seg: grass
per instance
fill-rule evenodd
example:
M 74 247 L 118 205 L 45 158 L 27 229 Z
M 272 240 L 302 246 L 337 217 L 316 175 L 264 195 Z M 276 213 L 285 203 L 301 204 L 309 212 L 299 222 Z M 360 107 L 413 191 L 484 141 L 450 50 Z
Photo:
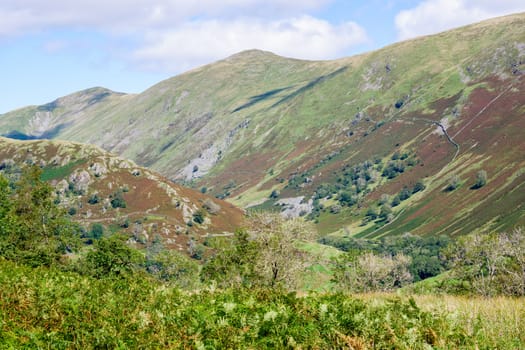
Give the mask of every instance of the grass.
M 427 311 L 444 310 L 448 315 L 447 319 L 451 324 L 462 325 L 465 329 L 466 335 L 474 340 L 475 347 L 482 349 L 519 349 L 525 347 L 525 298 L 497 297 L 492 298 L 451 296 L 447 295 L 437 296 L 432 295 L 428 296 L 414 296 L 417 303 L 422 309 Z
M 410 295 L 400 297 L 404 300 L 412 298 L 421 309 L 428 312 L 443 312 L 446 316 L 446 321 L 452 329 L 460 330 L 464 333 L 460 336 L 470 339 L 472 343 L 469 348 L 476 349 L 522 349 L 525 345 L 525 298 L 501 297 L 486 298 L 475 296 L 429 295 Z M 386 293 L 369 293 L 352 295 L 361 300 L 372 303 L 380 303 L 399 295 Z M 445 346 L 446 349 L 454 347 Z
M 41 181 L 48 181 L 65 178 L 70 175 L 74 168 L 85 163 L 88 160 L 84 159 L 80 159 L 69 163 L 63 166 L 58 167 L 50 166 L 46 166 L 43 170 L 41 177 Z
M 221 152 L 221 156 L 203 179 L 195 179 L 194 185 L 220 189 L 233 179 L 241 186 L 230 201 L 244 207 L 268 198 L 273 180 L 290 179 L 295 171 L 302 173 L 309 170 L 305 165 L 335 151 L 342 152 L 332 160 L 315 169 L 314 183 L 328 177 L 344 162 L 353 163 L 392 153 L 395 145 L 401 149 L 409 145 L 424 148 L 423 139 L 429 139 L 429 125 L 420 122 L 410 125 L 410 119 L 422 116 L 438 120 L 450 116 L 454 107 L 470 106 L 472 91 L 483 84 L 490 86 L 487 78 L 499 69 L 508 69 L 508 64 L 519 59 L 517 49 L 511 47 L 523 37 L 524 18 L 521 14 L 433 36 L 402 42 L 374 52 L 334 61 L 312 62 L 288 59 L 256 51 L 245 53 L 192 71 L 162 82 L 137 96 L 109 96 L 98 101 L 98 96 L 104 96 L 104 91 L 88 91 L 69 97 L 74 105 L 80 98 L 93 95 L 95 103 L 82 110 L 83 118 L 79 118 L 73 107 L 64 102 L 63 110 L 53 110 L 55 117 L 67 126 L 61 131 L 60 138 L 81 141 L 96 140 L 99 145 L 120 145 L 114 151 L 161 172 L 170 179 L 176 179 L 187 163 L 211 150 Z M 38 106 L 3 115 L 0 124 L 0 133 L 16 130 L 25 131 Z M 318 227 L 324 234 L 337 231 L 362 219 L 344 212 L 337 215 L 321 215 Z M 417 230 L 424 234 L 434 233 L 436 229 L 427 220 L 419 227 L 406 227 L 400 221 L 375 233 L 401 233 L 405 230 Z M 286 196 L 312 195 L 312 187 L 287 190 Z M 240 157 L 264 158 L 264 166 L 249 162 L 236 165 Z M 47 180 L 55 178 L 68 169 L 55 169 L 46 173 Z M 385 182 L 372 189 L 375 193 L 386 192 L 392 187 Z M 373 128 L 378 121 L 387 121 L 382 127 L 362 137 L 365 130 Z M 505 220 L 510 224 L 524 222 L 517 213 Z M 299 147 L 304 147 L 305 151 L 290 159 L 286 156 Z M 435 172 L 420 170 L 421 177 L 435 177 Z M 394 104 L 401 99 L 406 102 L 402 108 L 395 108 Z M 371 233 L 376 228 L 363 227 L 363 235 Z M 460 116 L 450 122 L 466 122 L 466 117 Z M 484 153 L 495 158 L 506 152 L 490 153 Z M 480 140 L 480 146 L 492 140 L 488 137 Z M 507 163 L 517 160 L 520 156 L 513 154 Z M 430 110 L 435 111 L 436 115 L 420 116 Z M 438 198 L 432 209 L 445 202 Z M 501 113 L 506 116 L 511 108 L 506 106 Z M 499 136 L 495 126 L 489 136 Z M 505 48 L 508 53 L 493 56 Z M 467 213 L 474 221 L 480 217 Z M 402 181 L 408 177 L 403 176 L 394 181 Z M 267 174 L 271 167 L 276 173 Z M 523 129 L 518 125 L 515 132 Z
M 243 349 L 266 348 L 334 348 L 373 349 L 520 349 L 525 346 L 525 298 L 495 298 L 491 299 L 425 295 L 407 296 L 392 294 L 364 294 L 350 295 L 333 292 L 300 294 L 264 289 L 215 290 L 211 289 L 186 292 L 162 284 L 139 274 L 127 277 L 96 279 L 54 269 L 24 267 L 0 259 L 0 347 L 5 349 L 40 348 L 67 349 L 126 348 L 163 348 L 168 349 L 191 348 L 228 348 Z

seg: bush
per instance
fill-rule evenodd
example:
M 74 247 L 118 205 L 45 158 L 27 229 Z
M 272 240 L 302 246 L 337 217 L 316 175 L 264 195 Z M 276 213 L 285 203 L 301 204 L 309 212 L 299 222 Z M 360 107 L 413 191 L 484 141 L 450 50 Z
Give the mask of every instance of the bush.
M 460 186 L 461 182 L 461 181 L 459 177 L 460 176 L 454 175 L 449 179 L 449 182 L 445 190 L 446 191 L 451 192 L 455 190 Z
M 355 298 L 341 293 L 326 293 L 300 296 L 277 289 L 251 289 L 203 290 L 193 293 L 182 293 L 176 288 L 164 285 L 136 274 L 131 278 L 96 279 L 49 269 L 28 269 L 15 264 L 0 261 L 0 279 L 2 283 L 2 301 L 0 305 L 0 319 L 6 330 L 2 335 L 2 347 L 16 349 L 58 348 L 85 349 L 155 349 L 170 348 L 193 349 L 394 349 L 468 349 L 477 347 L 487 349 L 523 348 L 523 339 L 510 332 L 504 332 L 492 344 L 484 329 L 504 324 L 463 316 L 462 312 L 449 313 L 445 310 L 422 311 L 414 300 L 392 296 L 379 297 L 372 301 Z M 471 331 L 472 318 L 476 322 L 476 332 Z M 438 305 L 443 301 L 431 301 Z
M 412 193 L 415 194 L 415 193 L 423 191 L 426 187 L 422 181 L 420 180 L 421 181 L 417 181 L 413 188 Z
M 396 195 L 392 200 L 391 206 L 394 207 L 398 206 L 401 202 L 400 196 L 398 195 Z
M 181 288 L 190 290 L 198 285 L 198 281 L 199 265 L 194 261 L 190 259 L 186 256 L 173 250 L 163 250 L 158 253 L 146 261 L 147 271 L 159 279 Z
M 470 188 L 474 189 L 478 189 L 486 185 L 487 181 L 487 173 L 485 170 L 481 170 L 477 172 L 476 176 L 476 180 L 475 184 Z
M 135 249 L 127 246 L 125 242 L 128 239 L 124 236 L 114 235 L 108 238 L 102 238 L 96 242 L 94 250 L 89 252 L 85 257 L 78 262 L 79 270 L 83 273 L 97 278 L 112 277 L 120 276 L 124 277 L 134 272 L 143 261 L 143 255 Z
M 100 202 L 100 197 L 99 199 L 98 194 L 94 194 L 90 196 L 88 200 L 88 203 L 92 205 L 96 204 Z
M 200 224 L 204 223 L 205 219 L 205 214 L 203 210 L 198 210 L 194 213 L 193 214 L 193 221 L 198 224 Z
M 102 224 L 98 223 L 94 223 L 91 227 L 91 228 L 87 235 L 87 238 L 89 238 L 97 240 L 101 238 L 103 238 L 102 237 L 104 233 L 104 227 Z
M 127 205 L 123 197 L 121 192 L 118 192 L 113 195 L 113 197 L 110 203 L 113 208 L 126 208 L 127 206 Z
M 411 192 L 408 188 L 404 187 L 400 192 L 399 195 L 399 199 L 402 201 L 406 200 L 410 198 L 412 193 Z

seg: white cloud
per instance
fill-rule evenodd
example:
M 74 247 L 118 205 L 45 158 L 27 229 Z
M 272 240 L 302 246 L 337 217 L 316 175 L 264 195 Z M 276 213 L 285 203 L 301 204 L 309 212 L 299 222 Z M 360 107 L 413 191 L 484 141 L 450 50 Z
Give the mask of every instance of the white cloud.
M 195 17 L 213 17 L 220 16 L 227 17 L 236 16 L 239 12 L 246 16 L 254 16 L 259 17 L 281 15 L 288 15 L 292 13 L 300 13 L 321 7 L 332 0 L 203 0 L 196 1 L 178 0 L 55 0 L 44 1 L 40 0 L 1 0 L 0 5 L 0 35 L 7 35 L 22 34 L 29 31 L 50 29 L 70 26 L 94 28 L 99 30 L 136 31 L 158 27 L 169 27 Z
M 521 0 L 427 0 L 422 2 L 412 9 L 402 11 L 397 15 L 395 21 L 399 39 L 407 39 L 422 35 L 430 34 L 495 17 L 518 12 L 525 11 L 525 1 Z
M 335 0 L 201 0 L 197 1 L 181 0 L 51 0 L 0 0 L 0 38 L 42 32 L 50 34 L 42 46 L 48 54 L 62 50 L 80 50 L 74 42 L 79 38 L 72 34 L 67 37 L 67 41 L 53 37 L 54 31 L 65 33 L 94 32 L 107 43 L 97 46 L 109 52 L 104 54 L 150 70 L 169 73 L 175 73 L 222 58 L 242 50 L 254 48 L 271 51 L 281 55 L 307 59 L 328 59 L 344 55 L 348 49 L 367 40 L 365 30 L 354 22 L 335 24 L 308 15 Z
M 365 30 L 355 23 L 349 22 L 335 26 L 325 21 L 308 16 L 302 16 L 297 18 L 275 21 L 268 21 L 251 18 L 245 18 L 228 21 L 215 20 L 185 23 L 176 29 L 164 32 L 153 32 L 148 35 L 146 45 L 135 52 L 134 58 L 140 62 L 147 64 L 150 69 L 160 70 L 179 71 L 231 55 L 242 50 L 255 48 L 274 52 L 281 55 L 306 59 L 325 59 L 334 58 L 342 54 L 345 49 L 363 43 L 367 40 Z

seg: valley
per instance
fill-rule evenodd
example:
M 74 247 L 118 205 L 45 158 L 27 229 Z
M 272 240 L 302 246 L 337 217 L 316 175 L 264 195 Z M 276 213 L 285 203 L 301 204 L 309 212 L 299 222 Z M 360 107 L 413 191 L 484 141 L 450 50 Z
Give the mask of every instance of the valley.
M 247 50 L 161 81 L 140 93 L 123 93 L 99 86 L 72 93 L 42 105 L 28 106 L 0 115 L 0 349 L 306 349 L 525 349 L 525 13 L 519 13 L 393 44 L 375 51 L 333 60 L 298 60 L 261 50 Z
M 398 43 L 377 51 L 332 61 L 302 61 L 255 50 L 246 51 L 166 80 L 137 95 L 117 93 L 101 88 L 93 88 L 60 98 L 46 105 L 23 108 L 0 116 L 0 132 L 5 136 L 23 139 L 53 138 L 93 144 L 159 172 L 166 178 L 245 208 L 278 208 L 277 202 L 304 202 L 305 206 L 297 210 L 285 205 L 280 209 L 310 217 L 324 235 L 346 232 L 363 238 L 402 233 L 463 235 L 476 230 L 505 230 L 525 223 L 522 194 L 524 159 L 523 122 L 525 55 L 524 15 L 513 15 L 435 35 Z M 420 180 L 427 189 L 395 206 L 391 202 L 404 188 L 411 189 Z M 380 211 L 387 201 L 390 220 L 366 220 L 366 211 Z M 484 171 L 488 178 L 484 187 L 474 190 L 472 186 L 478 171 Z M 349 170 L 366 163 L 367 171 L 348 181 Z M 454 191 L 444 191 L 453 176 L 462 184 Z M 409 165 L 395 158 L 398 154 L 410 154 Z M 353 197 L 348 202 L 340 199 L 345 196 Z

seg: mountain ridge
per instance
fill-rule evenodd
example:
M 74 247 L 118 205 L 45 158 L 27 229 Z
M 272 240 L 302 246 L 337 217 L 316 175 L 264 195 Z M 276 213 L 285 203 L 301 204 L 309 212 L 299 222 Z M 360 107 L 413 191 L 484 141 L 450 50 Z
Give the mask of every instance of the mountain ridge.
M 295 207 L 292 213 L 314 215 L 322 232 L 348 231 L 358 235 L 375 235 L 399 233 L 412 227 L 403 219 L 423 201 L 418 194 L 395 207 L 393 215 L 395 220 L 381 223 L 375 219 L 360 226 L 368 208 L 379 211 L 382 194 L 393 198 L 404 188 L 423 180 L 437 203 L 446 199 L 460 194 L 468 199 L 467 208 L 477 207 L 478 191 L 465 192 L 465 187 L 450 193 L 437 190 L 457 171 L 472 179 L 476 170 L 494 169 L 494 164 L 504 165 L 495 152 L 512 152 L 513 173 L 491 179 L 482 191 L 493 188 L 491 183 L 516 174 L 523 160 L 517 151 L 523 141 L 508 128 L 520 126 L 525 58 L 525 14 L 517 14 L 474 24 L 450 31 L 393 44 L 376 51 L 330 61 L 308 61 L 285 58 L 260 50 L 248 50 L 160 82 L 138 95 L 110 96 L 78 112 L 66 109 L 53 114 L 50 124 L 51 136 L 95 144 L 160 172 L 171 179 L 209 192 L 243 207 L 256 206 L 276 209 L 277 200 L 284 200 L 283 211 Z M 18 132 L 31 137 L 37 111 L 27 110 L 0 115 L 0 133 Z M 487 144 L 505 136 L 517 145 L 498 146 L 491 150 Z M 429 233 L 435 229 L 429 218 L 427 224 L 419 226 L 418 233 Z M 523 222 L 523 213 L 519 212 L 506 225 Z M 329 214 L 330 208 L 342 204 L 343 211 Z M 350 175 L 350 169 L 364 165 L 359 174 Z M 469 159 L 477 153 L 476 147 L 484 152 L 477 154 L 478 166 Z M 317 198 L 327 185 L 330 190 L 326 197 Z M 503 214 L 496 211 L 488 222 Z M 392 159 L 398 153 L 409 158 Z M 472 210 L 466 216 L 479 218 Z M 471 165 L 467 170 L 459 160 Z M 439 231 L 448 226 L 441 222 Z M 352 200 L 341 201 L 348 194 Z M 467 233 L 468 229 L 451 232 Z

